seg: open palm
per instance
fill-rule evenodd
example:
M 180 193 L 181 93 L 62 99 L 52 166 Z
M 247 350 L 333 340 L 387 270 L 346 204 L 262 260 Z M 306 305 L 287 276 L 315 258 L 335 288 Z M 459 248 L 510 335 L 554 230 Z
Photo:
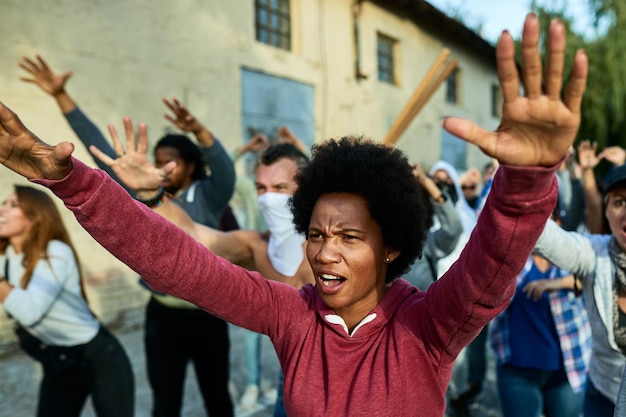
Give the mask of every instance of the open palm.
M 17 115 L 2 103 L 0 103 L 0 163 L 17 173 L 29 179 L 39 178 L 52 179 L 61 179 L 68 175 L 71 169 L 71 154 L 75 147 L 70 142 L 63 142 L 55 146 L 47 145 L 25 127 Z
M 110 157 L 94 146 L 90 146 L 90 151 L 105 164 L 111 167 L 121 182 L 122 182 L 129 188 L 136 191 L 148 191 L 158 189 L 164 177 L 170 173 L 175 168 L 176 164 L 173 160 L 158 170 L 149 160 L 147 154 L 147 127 L 143 122 L 139 126 L 139 137 L 136 141 L 131 119 L 127 117 L 123 119 L 126 138 L 126 148 L 125 150 L 113 125 L 109 125 L 108 127 L 113 143 L 113 147 L 118 157 L 114 159 Z
M 580 107 L 585 86 L 588 68 L 587 57 L 583 51 L 578 51 L 574 59 L 571 77 L 562 100 L 561 95 L 565 49 L 565 31 L 562 23 L 555 21 L 551 23 L 547 67 L 543 76 L 539 48 L 539 23 L 537 17 L 531 14 L 526 18 L 522 40 L 522 79 L 526 95 L 520 95 L 520 79 L 515 61 L 514 46 L 513 40 L 508 32 L 503 32 L 497 47 L 498 74 L 503 95 L 502 119 L 498 128 L 492 133 L 469 121 L 450 117 L 444 121 L 444 127 L 451 133 L 477 145 L 487 155 L 497 159 L 502 164 L 525 166 L 552 166 L 560 162 L 567 153 L 575 138 L 580 122 Z

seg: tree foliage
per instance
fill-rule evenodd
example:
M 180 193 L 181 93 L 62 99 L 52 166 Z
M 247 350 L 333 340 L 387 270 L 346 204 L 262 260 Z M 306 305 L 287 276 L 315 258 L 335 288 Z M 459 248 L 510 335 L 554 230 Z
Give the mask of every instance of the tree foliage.
M 567 40 L 566 63 L 571 64 L 576 50 L 583 47 L 589 59 L 589 73 L 587 87 L 582 105 L 582 119 L 578 140 L 587 139 L 598 142 L 600 150 L 607 146 L 616 145 L 626 148 L 626 38 L 626 3 L 622 0 L 588 0 L 589 12 L 594 18 L 594 28 L 586 28 L 585 33 L 576 32 L 573 20 L 567 13 L 566 3 L 558 5 L 555 1 L 539 3 L 535 0 L 531 7 L 540 19 L 542 30 L 542 47 L 547 48 L 547 38 L 546 33 L 551 19 L 558 18 L 565 24 Z

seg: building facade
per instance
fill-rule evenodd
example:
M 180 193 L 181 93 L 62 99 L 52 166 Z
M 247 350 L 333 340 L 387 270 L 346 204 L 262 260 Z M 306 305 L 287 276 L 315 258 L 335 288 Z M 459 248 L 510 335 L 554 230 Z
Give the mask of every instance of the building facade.
M 286 125 L 307 144 L 333 137 L 358 134 L 381 140 L 442 50 L 447 47 L 458 63 L 453 75 L 436 91 L 396 144 L 409 155 L 409 159 L 427 167 L 442 157 L 462 169 L 483 164 L 487 161 L 478 149 L 444 133 L 439 123 L 442 115 L 466 117 L 491 130 L 497 126 L 500 101 L 493 45 L 423 0 L 182 0 L 174 2 L 161 0 L 73 0 L 1 1 L 4 24 L 0 28 L 3 43 L 0 64 L 0 99 L 16 111 L 31 130 L 50 143 L 68 140 L 76 143 L 76 157 L 93 165 L 91 157 L 71 131 L 53 100 L 35 86 L 19 81 L 26 74 L 16 65 L 22 56 L 42 55 L 56 72 L 74 71 L 66 90 L 104 132 L 109 122 L 121 129 L 123 116 L 147 123 L 151 143 L 173 127 L 165 120 L 161 97 L 177 97 L 232 151 L 253 133 L 261 130 L 272 137 L 281 125 Z M 124 322 L 137 315 L 148 297 L 138 284 L 136 274 L 112 257 L 81 229 L 67 211 L 63 211 L 84 266 L 89 300 L 95 312 L 107 323 Z M 0 352 L 14 348 L 10 321 L 0 312 Z M 6 170 L 0 170 L 0 198 L 10 194 L 13 184 L 25 182 Z

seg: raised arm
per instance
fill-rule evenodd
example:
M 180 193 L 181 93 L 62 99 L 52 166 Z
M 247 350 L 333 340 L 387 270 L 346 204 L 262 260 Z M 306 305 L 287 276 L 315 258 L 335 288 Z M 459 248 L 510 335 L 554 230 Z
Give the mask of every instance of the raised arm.
M 75 146 L 68 142 L 62 142 L 54 146 L 48 145 L 26 128 L 16 114 L 0 102 L 0 163 L 20 175 L 28 179 L 36 179 L 34 178 L 57 180 L 66 177 L 72 169 L 71 156 Z
M 233 162 L 220 142 L 178 99 L 174 98 L 170 101 L 164 98 L 163 101 L 173 115 L 166 114 L 165 118 L 183 131 L 193 133 L 200 145 L 200 149 L 211 172 L 209 180 L 202 182 L 198 190 L 208 206 L 213 208 L 216 212 L 220 212 L 225 208 L 232 196 L 234 189 L 236 176 Z
M 278 130 L 276 138 L 276 143 L 288 143 L 293 145 L 299 150 L 306 155 L 310 156 L 311 152 L 310 148 L 306 145 L 286 126 L 281 126 Z
M 583 50 L 576 51 L 570 79 L 561 101 L 561 94 L 565 49 L 565 32 L 563 24 L 558 19 L 551 22 L 549 30 L 549 48 L 545 72 L 543 72 L 539 50 L 539 23 L 536 15 L 532 14 L 525 19 L 522 41 L 521 81 L 518 75 L 513 40 L 509 32 L 503 31 L 497 46 L 498 75 L 503 93 L 503 115 L 499 126 L 494 132 L 490 132 L 469 121 L 456 118 L 444 118 L 443 126 L 451 133 L 477 146 L 487 155 L 497 159 L 503 165 L 552 167 L 561 162 L 566 155 L 576 135 L 580 122 L 580 108 L 588 71 L 588 63 L 586 55 Z M 520 95 L 520 82 L 523 82 L 525 95 Z
M 258 152 L 266 150 L 270 145 L 269 140 L 265 134 L 261 133 L 257 133 L 250 138 L 245 144 L 241 146 L 236 149 L 233 156 L 233 160 L 235 161 L 244 155 L 249 152 Z
M 626 150 L 625 150 L 619 146 L 611 146 L 605 148 L 597 157 L 605 159 L 610 162 L 615 166 L 620 166 L 626 163 Z
M 180 129 L 185 132 L 193 133 L 196 138 L 201 145 L 207 147 L 211 147 L 215 140 L 212 134 L 181 102 L 176 98 L 170 100 L 163 98 L 163 102 L 173 115 L 165 114 L 164 117 L 169 121 Z
M 503 32 L 497 46 L 498 75 L 503 93 L 502 118 L 497 130 L 490 132 L 469 121 L 456 118 L 446 118 L 442 124 L 450 133 L 478 146 L 489 156 L 498 160 L 500 166 L 494 178 L 492 189 L 478 221 L 458 260 L 443 277 L 432 285 L 424 298 L 425 307 L 433 312 L 423 326 L 437 326 L 424 338 L 436 346 L 443 346 L 451 361 L 468 342 L 508 304 L 514 293 L 516 276 L 523 268 L 546 221 L 553 209 L 557 196 L 555 172 L 566 156 L 575 138 L 580 121 L 580 108 L 587 75 L 587 59 L 583 51 L 578 51 L 575 57 L 570 79 L 562 100 L 561 90 L 564 64 L 565 32 L 563 25 L 557 20 L 552 21 L 549 31 L 547 67 L 543 73 L 539 50 L 539 21 L 533 13 L 526 17 L 523 31 L 521 72 L 518 76 L 513 40 L 508 32 Z M 522 81 L 524 85 L 523 93 L 519 90 Z
M 74 101 L 67 92 L 65 88 L 66 83 L 73 74 L 71 71 L 59 75 L 53 72 L 49 65 L 40 55 L 36 55 L 35 60 L 24 56 L 18 64 L 20 68 L 27 72 L 31 76 L 19 78 L 25 82 L 37 85 L 41 90 L 55 99 L 61 110 L 64 114 L 73 111 L 77 107 Z
M 59 106 L 68 123 L 85 147 L 94 146 L 114 159 L 115 155 L 112 147 L 98 128 L 82 111 L 66 90 L 66 83 L 73 74 L 71 70 L 61 75 L 55 73 L 41 56 L 37 55 L 35 59 L 24 57 L 18 65 L 30 74 L 30 77 L 22 77 L 20 80 L 37 85 L 40 89 L 54 98 Z M 111 169 L 96 158 L 95 162 L 99 168 L 105 171 L 119 182 Z
M 146 125 L 142 123 L 139 127 L 139 136 L 136 142 L 132 121 L 128 118 L 123 119 L 127 145 L 123 146 L 114 125 L 108 125 L 115 151 L 119 155 L 115 160 L 94 147 L 89 148 L 95 157 L 111 168 L 123 184 L 135 192 L 140 201 L 151 202 L 147 205 L 156 212 L 181 228 L 214 253 L 227 259 L 233 263 L 247 267 L 252 266 L 254 260 L 252 251 L 248 243 L 250 239 L 250 231 L 242 231 L 222 232 L 194 222 L 188 214 L 179 206 L 163 195 L 161 183 L 165 175 L 169 174 L 175 167 L 175 162 L 170 162 L 158 170 L 150 161 L 147 156 L 148 142 Z
M 602 197 L 598 189 L 594 170 L 601 158 L 596 153 L 597 143 L 586 140 L 580 143 L 578 147 L 578 152 L 579 164 L 582 170 L 582 177 L 583 191 L 586 209 L 586 221 L 587 227 L 590 233 L 601 233 L 603 229 L 603 220 L 604 216 L 603 209 Z
M 433 203 L 434 214 L 438 219 L 441 227 L 434 231 L 429 233 L 423 251 L 425 256 L 429 256 L 436 261 L 450 254 L 456 246 L 463 231 L 463 227 L 461 219 L 457 210 L 450 199 L 439 189 L 435 183 L 423 170 L 420 165 L 414 163 L 413 172 L 416 179 L 428 193 Z

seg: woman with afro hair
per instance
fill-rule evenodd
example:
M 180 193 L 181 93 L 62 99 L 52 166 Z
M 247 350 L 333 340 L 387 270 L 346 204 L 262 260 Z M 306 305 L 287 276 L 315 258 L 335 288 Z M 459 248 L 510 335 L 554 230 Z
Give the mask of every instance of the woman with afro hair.
M 297 177 L 298 186 L 291 203 L 297 229 L 307 235 L 306 254 L 316 283 L 299 289 L 266 279 L 259 273 L 243 269 L 214 254 L 187 233 L 133 199 L 107 175 L 71 158 L 72 144 L 47 145 L 25 128 L 14 113 L 0 104 L 0 162 L 16 172 L 51 189 L 76 216 L 81 225 L 104 247 L 143 276 L 153 289 L 183 298 L 234 324 L 268 335 L 275 347 L 284 373 L 284 400 L 288 416 L 442 416 L 445 408 L 444 397 L 455 357 L 478 333 L 482 327 L 506 307 L 514 292 L 516 275 L 521 271 L 557 199 L 555 172 L 574 140 L 580 121 L 580 108 L 588 66 L 584 51 L 575 55 L 571 79 L 561 100 L 565 40 L 564 27 L 557 19 L 551 22 L 546 72 L 542 78 L 538 18 L 531 14 L 526 19 L 522 38 L 524 95 L 521 96 L 512 36 L 504 31 L 497 48 L 498 70 L 504 100 L 502 120 L 496 132 L 489 132 L 468 121 L 455 118 L 444 119 L 444 127 L 451 133 L 479 146 L 487 155 L 497 159 L 501 165 L 474 232 L 457 262 L 425 293 L 399 278 L 419 253 L 432 216 L 412 174 L 411 166 L 400 151 L 362 139 L 341 139 L 316 145 L 311 162 Z M 146 159 L 145 125 L 140 125 L 140 143 L 136 147 L 131 128 L 127 134 L 127 153 L 115 160 L 116 173 L 149 205 L 165 204 L 155 178 L 166 175 L 176 164 L 171 162 L 157 170 Z M 110 213 L 125 213 L 110 221 Z

